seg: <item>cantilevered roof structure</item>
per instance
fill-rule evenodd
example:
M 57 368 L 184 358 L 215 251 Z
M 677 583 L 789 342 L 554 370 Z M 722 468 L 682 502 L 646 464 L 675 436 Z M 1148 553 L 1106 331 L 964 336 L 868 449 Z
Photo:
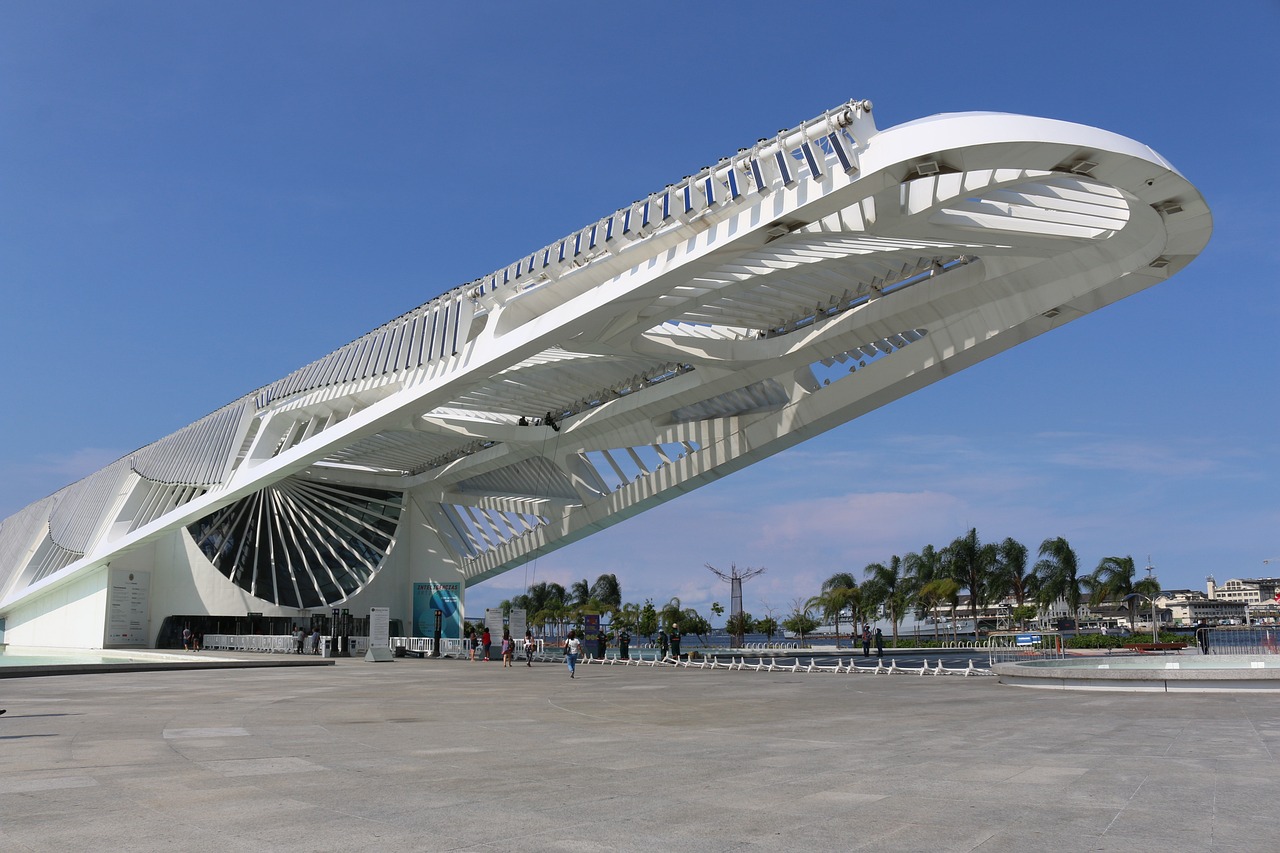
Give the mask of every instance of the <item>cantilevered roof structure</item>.
M 9 643 L 86 646 L 148 644 L 165 615 L 256 612 L 294 617 L 333 607 L 384 606 L 422 631 L 414 589 L 464 589 L 820 433 L 1169 277 L 1204 249 L 1212 219 L 1200 193 L 1154 150 L 1110 132 L 1061 121 L 988 112 L 937 115 L 878 131 L 869 101 L 853 101 L 744 149 L 415 308 L 339 349 L 72 484 L 0 523 L 0 611 Z

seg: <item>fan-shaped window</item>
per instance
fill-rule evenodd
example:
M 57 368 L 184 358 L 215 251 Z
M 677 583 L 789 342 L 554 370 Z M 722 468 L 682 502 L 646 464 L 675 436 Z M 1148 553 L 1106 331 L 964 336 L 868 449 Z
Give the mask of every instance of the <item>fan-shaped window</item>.
M 201 551 L 220 572 L 255 597 L 286 607 L 309 608 L 339 603 L 366 586 L 393 547 L 404 495 L 399 492 L 325 484 L 290 478 L 266 488 L 190 525 L 188 529 Z

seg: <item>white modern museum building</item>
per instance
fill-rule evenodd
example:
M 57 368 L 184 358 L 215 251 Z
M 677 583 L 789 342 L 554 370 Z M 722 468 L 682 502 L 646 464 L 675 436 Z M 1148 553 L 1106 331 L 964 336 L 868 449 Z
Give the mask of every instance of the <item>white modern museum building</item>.
M 876 409 L 928 384 L 1169 278 L 1196 257 L 1210 237 L 1212 217 L 1198 190 L 1148 146 L 1107 131 L 1062 121 L 995 113 L 946 113 L 878 130 L 868 101 L 852 101 L 744 149 L 422 304 L 332 352 L 0 521 L 0 611 L 5 643 L 83 647 L 153 646 L 174 618 L 212 616 L 307 622 L 315 615 L 387 607 L 409 637 L 456 630 L 468 587 Z

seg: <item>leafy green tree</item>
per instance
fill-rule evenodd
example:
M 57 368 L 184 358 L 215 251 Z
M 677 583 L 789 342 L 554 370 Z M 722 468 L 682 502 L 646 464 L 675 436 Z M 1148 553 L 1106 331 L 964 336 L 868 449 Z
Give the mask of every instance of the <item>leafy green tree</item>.
M 625 629 L 631 632 L 639 633 L 638 628 L 641 612 L 640 606 L 631 602 L 622 604 L 620 608 L 614 611 L 611 621 L 611 627 L 614 631 Z
M 785 629 L 799 636 L 802 645 L 807 634 L 812 633 L 821 623 L 813 616 L 810 608 L 806 602 L 797 601 L 791 614 L 781 623 Z
M 717 618 L 723 615 L 724 611 L 724 607 L 718 602 L 713 602 L 710 607 L 713 613 Z
M 591 587 L 587 580 L 582 580 L 573 582 L 570 587 L 567 603 L 572 605 L 581 606 L 585 605 L 590 601 L 591 595 Z
M 1035 565 L 1035 572 L 1039 579 L 1038 603 L 1046 607 L 1061 597 L 1065 601 L 1073 619 L 1077 618 L 1081 600 L 1081 581 L 1077 556 L 1064 537 L 1044 539 L 1039 549 L 1040 558 Z
M 1011 617 L 1017 625 L 1019 630 L 1024 628 L 1026 622 L 1035 617 L 1038 611 L 1037 605 L 1029 604 L 1015 606 L 1011 611 Z
M 681 612 L 678 622 L 682 634 L 687 635 L 691 634 L 697 636 L 702 645 L 706 646 L 706 636 L 711 633 L 712 628 L 707 619 L 700 614 L 693 608 L 684 608 Z
M 649 639 L 659 630 L 659 615 L 650 598 L 646 600 L 640 611 L 636 626 L 636 630 L 639 635 Z
M 773 636 L 778 632 L 778 624 L 776 619 L 771 616 L 766 616 L 754 621 L 754 628 L 756 632 L 765 634 L 771 644 Z M 743 633 L 749 633 L 744 631 Z
M 731 635 L 734 647 L 740 647 L 744 644 L 744 636 L 756 629 L 757 624 L 751 615 L 745 611 L 730 616 L 726 623 L 726 631 Z
M 980 636 L 978 628 L 978 609 L 988 603 L 987 594 L 996 563 L 996 547 L 989 544 L 984 545 L 978 539 L 975 528 L 971 528 L 966 534 L 954 540 L 945 550 L 945 564 L 949 575 L 969 591 L 971 616 L 974 624 L 975 640 Z

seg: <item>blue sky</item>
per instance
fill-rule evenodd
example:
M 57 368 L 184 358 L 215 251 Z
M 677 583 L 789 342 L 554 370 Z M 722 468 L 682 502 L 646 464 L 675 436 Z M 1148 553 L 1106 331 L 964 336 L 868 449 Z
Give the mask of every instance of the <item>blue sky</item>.
M 783 613 L 832 574 L 977 531 L 985 542 L 1012 536 L 1035 550 L 1044 538 L 1066 536 L 1088 569 L 1110 554 L 1152 561 L 1164 586 L 1202 588 L 1204 579 L 1280 573 L 1262 560 L 1280 557 L 1280 404 L 1277 393 L 1277 92 L 1280 6 L 1274 2 L 1204 3 L 940 3 L 377 3 L 51 3 L 14 0 L 0 5 L 0 388 L 7 403 L 0 425 L 0 518 L 353 339 L 376 325 L 742 147 L 851 98 L 872 98 L 880 128 L 938 112 L 994 109 L 1077 121 L 1128 135 L 1155 148 L 1202 190 L 1215 214 L 1215 235 L 1202 257 L 1170 281 L 970 369 L 794 449 L 470 590 L 468 610 L 495 604 L 533 582 L 618 574 L 627 600 L 728 601 L 728 587 L 702 566 L 768 568 L 745 587 L 748 611 Z

